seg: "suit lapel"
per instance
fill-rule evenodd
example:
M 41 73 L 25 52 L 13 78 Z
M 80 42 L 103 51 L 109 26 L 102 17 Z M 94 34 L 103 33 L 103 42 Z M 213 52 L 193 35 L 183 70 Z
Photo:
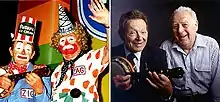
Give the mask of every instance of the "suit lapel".
M 149 61 L 148 61 L 150 59 L 150 55 L 151 54 L 149 50 L 149 48 L 146 48 L 142 51 L 142 53 L 141 53 L 141 61 L 140 61 L 140 72 L 144 73 L 143 72 L 146 72 L 148 70 L 149 67 L 148 67 L 148 63 Z M 149 53 L 150 53 L 150 54 Z M 147 74 L 147 73 L 146 74 Z

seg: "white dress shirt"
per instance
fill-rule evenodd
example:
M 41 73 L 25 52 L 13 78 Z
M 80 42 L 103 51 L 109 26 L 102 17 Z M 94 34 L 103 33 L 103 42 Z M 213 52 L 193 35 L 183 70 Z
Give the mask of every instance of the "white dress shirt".
M 133 54 L 137 57 L 133 59 L 133 60 L 135 64 L 136 72 L 140 72 L 140 63 L 141 53 L 142 51 L 134 53 Z M 126 57 L 131 53 L 133 52 L 130 52 L 124 45 L 125 53 Z

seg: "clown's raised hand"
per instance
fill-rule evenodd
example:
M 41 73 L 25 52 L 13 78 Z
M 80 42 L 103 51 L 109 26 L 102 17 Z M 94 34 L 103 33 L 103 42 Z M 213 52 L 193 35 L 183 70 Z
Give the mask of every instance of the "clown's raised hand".
M 107 27 L 109 27 L 109 12 L 106 8 L 102 1 L 100 0 L 90 0 L 90 4 L 88 4 L 88 6 L 93 15 L 88 16 L 95 21 L 104 25 Z

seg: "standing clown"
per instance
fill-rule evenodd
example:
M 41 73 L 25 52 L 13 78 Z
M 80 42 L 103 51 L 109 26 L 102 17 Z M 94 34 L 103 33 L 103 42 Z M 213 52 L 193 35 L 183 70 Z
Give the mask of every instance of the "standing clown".
M 59 50 L 63 57 L 63 62 L 57 66 L 53 73 L 51 77 L 52 89 L 52 100 L 55 102 L 99 102 L 99 98 L 97 89 L 98 79 L 98 75 L 103 72 L 103 70 L 108 66 L 109 60 L 108 39 L 106 46 L 96 50 L 92 50 L 88 51 L 89 47 L 88 38 L 88 34 L 82 26 L 76 22 L 74 26 L 69 19 L 64 11 L 63 7 L 59 4 L 59 31 L 53 35 L 52 40 L 51 46 Z M 103 3 L 98 0 L 91 0 L 91 4 L 88 5 L 90 9 L 94 16 L 90 16 L 91 19 L 102 24 L 106 27 L 107 32 L 109 32 L 109 12 L 105 7 Z
M 32 71 L 33 69 L 42 68 L 46 66 L 36 66 L 38 65 L 33 66 L 33 64 L 29 61 L 33 58 L 35 54 L 33 42 L 35 33 L 36 25 L 37 20 L 33 18 L 24 16 L 22 16 L 22 18 L 18 27 L 17 31 L 14 36 L 13 34 L 12 36 L 13 38 L 12 45 L 9 49 L 10 53 L 12 57 L 12 61 L 6 66 L 2 66 L 0 69 L 1 76 L 0 77 L 0 102 L 48 102 L 50 101 L 51 89 L 50 77 L 42 77 L 42 78 L 37 74 L 35 72 L 29 73 L 25 75 L 24 73 Z M 11 77 L 11 73 L 19 75 L 20 73 L 19 77 Z M 23 74 L 24 74 L 24 78 L 19 79 L 19 78 Z M 16 81 L 13 79 L 17 79 Z

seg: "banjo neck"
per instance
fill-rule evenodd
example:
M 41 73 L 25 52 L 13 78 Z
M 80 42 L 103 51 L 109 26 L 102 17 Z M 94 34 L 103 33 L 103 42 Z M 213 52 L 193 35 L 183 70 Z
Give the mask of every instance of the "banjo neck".
M 28 73 L 32 73 L 32 72 L 36 74 L 40 77 L 46 77 L 50 75 L 50 68 L 46 67 L 42 68 L 33 69 L 32 71 L 31 71 L 18 74 L 9 75 L 8 77 L 12 82 L 12 84 L 8 91 L 3 90 L 5 89 L 0 88 L 0 98 L 3 98 L 8 96 L 8 94 L 9 96 L 14 87 L 16 83 L 15 82 L 21 79 L 25 78 L 25 77 Z M 1 69 L 0 67 L 0 72 L 6 72 L 4 73 L 0 73 L 3 74 L 7 73 L 8 72 L 4 69 Z
M 50 69 L 47 67 L 43 68 L 35 69 L 32 71 L 26 72 L 18 74 L 14 74 L 7 77 L 12 81 L 17 81 L 21 79 L 25 78 L 25 77 L 28 73 L 32 73 L 33 72 L 37 74 L 38 76 L 42 77 L 49 76 L 50 72 Z
M 24 73 L 11 75 L 7 77 L 12 81 L 17 81 L 21 79 L 25 78 L 26 74 L 31 72 L 26 72 Z

